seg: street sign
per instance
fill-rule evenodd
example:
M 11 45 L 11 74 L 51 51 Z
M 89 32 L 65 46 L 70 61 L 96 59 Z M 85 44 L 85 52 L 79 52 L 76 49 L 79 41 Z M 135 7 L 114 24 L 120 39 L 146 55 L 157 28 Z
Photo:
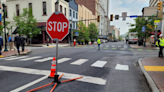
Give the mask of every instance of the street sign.
M 132 18 L 139 17 L 137 15 L 131 15 L 130 18 Z
M 2 17 L 0 13 L 0 21 L 2 21 Z
M 48 35 L 49 35 L 52 40 L 57 39 L 60 41 L 62 41 L 69 33 L 69 22 L 65 16 L 65 15 L 62 14 L 64 13 L 55 14 L 54 12 L 47 21 L 46 26 L 46 31 Z
M 125 21 L 127 16 L 127 12 L 122 12 L 122 15 L 123 19 L 122 17 L 123 21 Z
M 75 32 L 75 36 L 79 36 L 79 32 Z
M 145 32 L 146 28 L 145 26 L 142 26 L 142 32 Z
M 160 20 L 154 20 L 154 25 L 158 25 L 160 22 Z

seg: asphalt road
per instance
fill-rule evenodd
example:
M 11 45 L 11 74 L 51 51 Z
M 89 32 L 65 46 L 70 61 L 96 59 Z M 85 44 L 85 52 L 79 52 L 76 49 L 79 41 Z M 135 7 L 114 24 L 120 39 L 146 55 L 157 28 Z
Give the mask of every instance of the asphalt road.
M 99 52 L 97 49 L 97 45 L 86 46 L 76 47 L 59 47 L 58 74 L 64 74 L 61 80 L 64 80 L 78 77 L 83 76 L 83 78 L 72 82 L 62 83 L 58 85 L 54 92 L 151 92 L 150 88 L 149 88 L 145 78 L 137 62 L 139 58 L 157 56 L 158 51 L 156 50 L 131 49 L 129 45 L 125 44 L 125 42 L 112 42 L 106 43 L 101 45 L 101 49 Z M 43 85 L 48 83 L 52 83 L 53 79 L 46 78 L 50 75 L 50 73 L 52 58 L 56 56 L 56 51 L 55 47 L 49 48 L 38 48 L 34 47 L 29 55 L 23 56 L 19 56 L 4 58 L 0 59 L 0 92 L 25 92 L 29 90 Z M 49 92 L 53 86 L 50 86 L 43 89 L 34 92 Z

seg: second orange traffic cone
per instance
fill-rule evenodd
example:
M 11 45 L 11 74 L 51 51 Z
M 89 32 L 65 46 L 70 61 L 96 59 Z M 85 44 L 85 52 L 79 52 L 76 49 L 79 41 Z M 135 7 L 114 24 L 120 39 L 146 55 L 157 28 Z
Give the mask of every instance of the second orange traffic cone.
M 49 78 L 54 78 L 54 77 L 56 70 L 56 61 L 55 57 L 54 57 L 52 62 L 50 75 Z

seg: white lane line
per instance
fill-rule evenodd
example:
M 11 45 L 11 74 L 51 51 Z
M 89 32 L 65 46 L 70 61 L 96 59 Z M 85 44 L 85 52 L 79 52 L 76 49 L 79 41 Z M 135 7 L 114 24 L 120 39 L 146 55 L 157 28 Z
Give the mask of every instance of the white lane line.
M 37 83 L 46 79 L 47 78 L 49 77 L 47 76 L 43 76 L 45 77 L 42 77 L 34 81 L 22 86 L 11 91 L 9 92 L 20 92 L 21 90 L 25 90 L 24 89 L 29 87 Z
M 106 85 L 106 80 L 101 78 L 89 76 L 82 75 L 69 73 L 61 72 L 59 72 L 58 71 L 59 75 L 64 74 L 64 76 L 62 78 L 70 79 L 82 76 L 84 78 L 81 79 L 76 80 L 78 81 L 84 82 L 91 83 L 99 85 Z M 3 66 L 0 66 L 0 70 L 3 71 L 7 71 L 16 72 L 29 74 L 40 75 L 49 75 L 50 73 L 50 71 L 46 70 L 31 69 L 29 68 L 13 67 Z
M 90 66 L 95 67 L 100 67 L 100 68 L 104 67 L 104 65 L 108 62 L 106 61 L 97 61 Z
M 11 57 L 0 58 L 0 60 L 3 59 L 8 59 L 13 58 L 18 56 L 9 56 Z
M 25 61 L 34 59 L 41 58 L 40 56 L 36 56 L 35 57 L 31 57 L 24 59 L 19 60 L 21 61 Z
M 117 70 L 129 70 L 129 66 L 127 65 L 125 65 L 117 64 L 115 68 Z
M 54 57 L 50 57 L 46 58 L 37 60 L 34 61 L 36 62 L 44 62 L 50 60 L 54 59 L 52 58 Z
M 111 46 L 114 47 L 116 46 Z
M 61 63 L 65 62 L 69 60 L 71 60 L 71 58 L 61 58 L 63 59 L 59 59 L 57 63 Z
M 15 57 L 8 59 L 4 59 L 7 60 L 13 60 L 20 59 L 28 57 L 29 56 L 22 56 L 20 57 Z
M 80 59 L 78 60 L 73 62 L 70 64 L 76 65 L 80 65 L 86 62 L 87 61 L 89 60 L 87 59 Z

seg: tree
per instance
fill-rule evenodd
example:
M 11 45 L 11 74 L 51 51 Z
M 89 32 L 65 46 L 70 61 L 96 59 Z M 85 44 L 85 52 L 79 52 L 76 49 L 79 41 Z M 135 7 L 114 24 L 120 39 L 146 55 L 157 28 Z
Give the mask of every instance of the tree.
M 122 41 L 123 40 L 121 36 L 119 36 L 119 40 Z
M 88 27 L 89 34 L 89 38 L 92 40 L 96 39 L 97 37 L 98 39 L 98 31 L 95 23 L 90 23 Z
M 78 25 L 79 29 L 79 30 L 76 31 L 79 32 L 79 37 L 78 38 L 80 39 L 89 40 L 89 33 L 87 27 L 83 24 L 82 20 L 81 23 L 80 21 Z
M 135 20 L 135 24 L 128 23 L 126 24 L 129 24 L 130 27 L 134 27 L 130 29 L 129 28 L 129 32 L 138 32 L 137 36 L 140 38 L 144 37 L 145 32 L 142 32 L 142 26 L 146 26 L 146 33 L 147 35 L 145 36 L 149 37 L 150 36 L 152 31 L 154 31 L 155 26 L 154 23 L 155 17 L 148 17 L 148 18 L 147 22 L 146 20 L 143 16 L 142 18 L 137 17 L 137 18 L 133 20 Z
M 16 23 L 16 26 L 19 28 L 17 30 L 20 35 L 23 34 L 30 37 L 37 36 L 37 34 L 39 34 L 41 30 L 42 29 L 38 29 L 37 26 L 37 21 L 32 14 L 32 10 L 30 7 L 29 9 L 25 8 L 23 9 L 23 13 L 18 16 L 15 16 L 15 13 L 13 18 Z

